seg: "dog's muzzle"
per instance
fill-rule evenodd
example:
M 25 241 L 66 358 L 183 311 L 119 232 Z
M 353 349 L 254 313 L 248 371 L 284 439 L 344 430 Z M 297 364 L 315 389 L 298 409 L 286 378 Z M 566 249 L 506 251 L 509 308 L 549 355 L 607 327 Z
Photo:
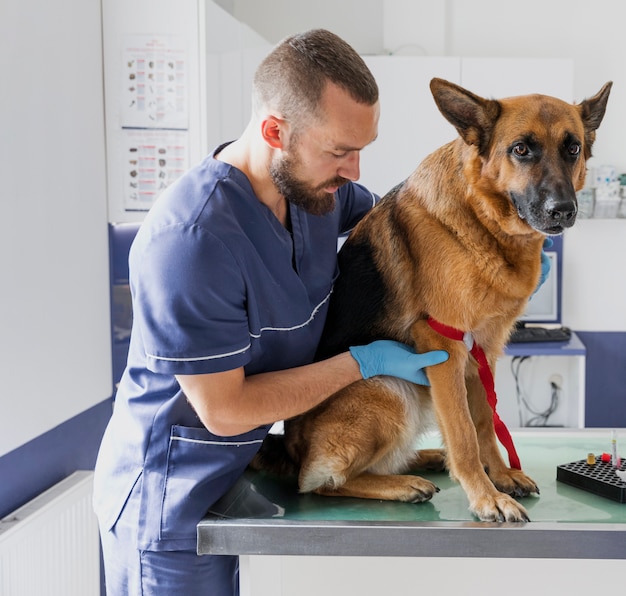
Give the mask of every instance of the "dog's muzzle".
M 562 233 L 566 229 L 575 224 L 578 208 L 575 193 L 573 197 L 549 195 L 543 197 L 535 195 L 531 198 L 511 192 L 511 198 L 520 218 L 524 220 L 533 228 L 545 234 L 553 235 Z

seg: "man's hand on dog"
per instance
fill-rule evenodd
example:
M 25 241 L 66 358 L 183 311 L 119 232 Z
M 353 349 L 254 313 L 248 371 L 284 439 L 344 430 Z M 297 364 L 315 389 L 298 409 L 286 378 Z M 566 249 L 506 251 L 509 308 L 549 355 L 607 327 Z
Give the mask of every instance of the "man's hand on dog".
M 359 365 L 361 373 L 364 379 L 379 375 L 385 375 L 397 377 L 420 385 L 429 386 L 429 382 L 423 368 L 447 361 L 449 357 L 448 352 L 441 350 L 418 354 L 410 347 L 399 342 L 388 340 L 378 340 L 369 344 L 349 348 L 352 355 Z

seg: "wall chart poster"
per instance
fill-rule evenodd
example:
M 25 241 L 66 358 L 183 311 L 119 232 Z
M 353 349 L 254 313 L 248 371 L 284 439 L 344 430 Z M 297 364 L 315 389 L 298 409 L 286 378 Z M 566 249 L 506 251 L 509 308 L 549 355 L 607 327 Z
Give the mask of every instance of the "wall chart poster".
M 124 177 L 124 211 L 148 211 L 162 190 L 183 174 L 189 168 L 188 135 L 187 131 L 137 129 L 124 129 L 123 165 Z
M 189 166 L 188 114 L 188 57 L 184 38 L 175 36 L 130 35 L 125 38 L 120 111 L 122 140 L 124 199 L 124 211 L 148 211 L 162 190 L 183 174 Z
M 176 36 L 161 36 L 133 35 L 126 38 L 122 81 L 122 96 L 121 124 L 123 128 L 128 127 L 188 128 L 188 59 L 184 39 Z

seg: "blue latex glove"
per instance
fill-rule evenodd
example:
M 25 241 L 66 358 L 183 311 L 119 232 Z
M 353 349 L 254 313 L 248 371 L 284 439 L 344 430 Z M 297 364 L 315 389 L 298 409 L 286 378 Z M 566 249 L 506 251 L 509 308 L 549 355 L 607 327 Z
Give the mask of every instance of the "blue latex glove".
M 539 282 L 534 292 L 535 294 L 546 280 L 549 275 L 551 267 L 551 263 L 549 258 L 544 251 L 549 248 L 553 246 L 553 241 L 550 237 L 546 237 L 543 244 L 541 255 L 541 273 Z
M 359 365 L 361 373 L 364 379 L 379 375 L 385 375 L 397 377 L 418 384 L 428 386 L 430 385 L 426 374 L 422 369 L 448 360 L 449 356 L 447 352 L 442 350 L 417 354 L 411 347 L 395 341 L 387 340 L 379 340 L 366 345 L 349 348 L 350 352 Z

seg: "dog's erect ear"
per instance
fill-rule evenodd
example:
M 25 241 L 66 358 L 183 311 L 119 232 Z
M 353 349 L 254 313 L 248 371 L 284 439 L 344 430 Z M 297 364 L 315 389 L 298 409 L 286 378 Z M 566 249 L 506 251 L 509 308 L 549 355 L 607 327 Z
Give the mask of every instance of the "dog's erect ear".
M 497 101 L 482 98 L 457 85 L 439 78 L 433 78 L 430 83 L 430 88 L 436 103 L 441 113 L 456 129 L 466 143 L 477 147 L 480 154 L 484 153 L 488 146 L 495 123 L 500 114 L 501 108 Z
M 591 157 L 591 148 L 595 139 L 595 131 L 599 128 L 604 116 L 608 99 L 613 83 L 609 80 L 596 95 L 591 98 L 583 100 L 578 106 L 585 130 L 585 144 L 586 158 Z
M 594 97 L 583 100 L 579 105 L 580 113 L 586 129 L 591 130 L 597 130 L 602 122 L 605 112 L 607 103 L 612 86 L 612 81 L 608 81 Z

